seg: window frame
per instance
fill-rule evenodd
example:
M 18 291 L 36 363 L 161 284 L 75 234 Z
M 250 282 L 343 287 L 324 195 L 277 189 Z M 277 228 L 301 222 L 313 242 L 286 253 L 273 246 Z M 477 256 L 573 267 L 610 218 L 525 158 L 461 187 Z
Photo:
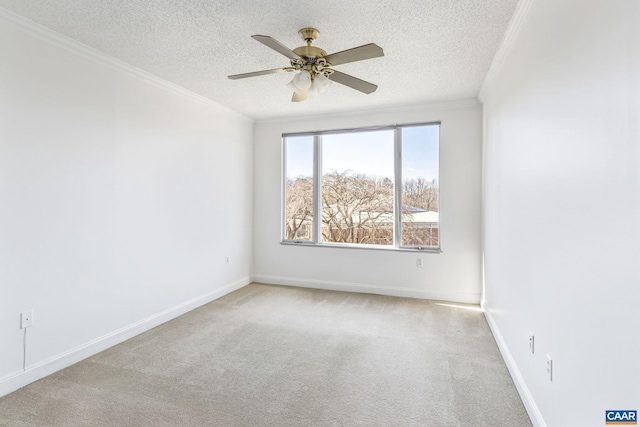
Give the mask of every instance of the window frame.
M 280 244 L 313 247 L 322 247 L 392 251 L 404 251 L 426 253 L 442 253 L 440 214 L 438 221 L 438 246 L 402 246 L 402 129 L 415 127 L 438 126 L 438 147 L 437 154 L 438 176 L 438 198 L 440 199 L 440 151 L 441 121 L 414 123 L 317 131 L 282 133 L 281 151 L 282 155 L 281 180 L 281 239 Z M 359 133 L 385 130 L 394 130 L 394 188 L 393 215 L 394 219 L 393 230 L 393 245 L 384 245 L 349 243 L 322 242 L 322 213 L 321 209 L 322 191 L 322 135 Z M 286 139 L 293 137 L 303 137 L 308 136 L 313 137 L 313 228 L 311 241 L 286 239 L 286 180 L 287 176 Z M 441 212 L 439 203 L 437 212 Z

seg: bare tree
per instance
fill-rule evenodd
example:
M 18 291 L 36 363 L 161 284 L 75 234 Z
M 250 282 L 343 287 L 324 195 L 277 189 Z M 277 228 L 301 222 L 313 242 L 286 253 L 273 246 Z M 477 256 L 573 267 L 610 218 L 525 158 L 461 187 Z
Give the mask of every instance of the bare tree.
M 439 210 L 439 197 L 438 184 L 436 180 L 429 180 L 422 178 L 415 178 L 417 179 L 405 180 L 403 184 L 403 206 L 416 207 L 427 211 L 438 212 Z
M 432 247 L 437 247 L 439 242 L 439 228 L 437 224 L 431 223 L 426 223 L 414 222 L 405 218 L 402 227 L 402 246 L 409 246 Z
M 299 177 L 295 179 L 287 178 L 285 190 L 286 192 L 286 238 L 289 240 L 310 240 L 312 236 L 311 232 L 313 216 L 313 179 L 310 177 Z
M 394 184 L 389 178 L 380 178 L 363 174 L 354 174 L 349 171 L 335 172 L 324 174 L 322 181 L 322 241 L 329 242 L 393 245 L 394 221 L 393 205 L 394 195 Z M 409 246 L 437 246 L 439 237 L 437 221 L 425 221 L 422 217 L 429 212 L 439 212 L 438 187 L 436 180 L 419 179 L 406 180 L 403 184 L 402 244 Z M 311 240 L 313 223 L 313 179 L 309 177 L 299 177 L 286 180 L 286 238 L 290 240 Z
M 324 241 L 338 242 L 378 244 L 393 244 L 393 183 L 387 178 L 378 178 L 361 174 L 352 174 L 348 171 L 336 172 L 324 174 L 322 188 L 322 216 L 323 224 L 322 233 Z
M 439 192 L 437 180 L 429 180 L 422 178 L 418 178 L 404 181 L 403 186 L 402 204 L 403 206 L 402 218 L 403 222 L 402 227 L 402 244 L 408 246 L 420 246 L 429 247 L 438 246 L 439 242 L 439 225 L 435 222 L 424 222 L 416 219 L 417 215 L 421 215 L 425 212 L 439 212 Z

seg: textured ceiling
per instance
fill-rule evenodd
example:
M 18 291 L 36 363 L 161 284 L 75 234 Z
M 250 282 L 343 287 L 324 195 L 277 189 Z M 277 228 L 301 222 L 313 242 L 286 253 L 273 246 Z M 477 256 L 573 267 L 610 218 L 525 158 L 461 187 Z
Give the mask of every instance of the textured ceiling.
M 301 0 L 208 0 L 0 0 L 0 6 L 139 68 L 256 119 L 373 109 L 476 98 L 518 0 L 336 0 L 315 1 Z M 376 43 L 384 49 L 384 57 L 335 67 L 341 71 L 378 85 L 378 90 L 369 96 L 336 83 L 322 96 L 300 103 L 290 103 L 291 93 L 285 86 L 292 74 L 268 75 L 240 80 L 228 80 L 227 75 L 288 66 L 288 59 L 249 37 L 254 34 L 270 35 L 292 49 L 304 43 L 297 33 L 303 27 L 314 27 L 320 31 L 320 38 L 313 44 L 331 53 L 370 43 Z

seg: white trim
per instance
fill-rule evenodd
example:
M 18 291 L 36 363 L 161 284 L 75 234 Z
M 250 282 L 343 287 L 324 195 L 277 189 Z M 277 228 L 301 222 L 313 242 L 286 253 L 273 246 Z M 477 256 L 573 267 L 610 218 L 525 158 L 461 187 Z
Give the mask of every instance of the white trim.
M 377 113 L 389 113 L 389 114 L 408 111 L 423 110 L 442 110 L 458 108 L 469 106 L 476 106 L 481 104 L 477 98 L 469 98 L 467 99 L 420 104 L 395 107 L 387 107 L 375 108 L 351 111 L 335 112 L 323 114 L 303 115 L 299 116 L 281 117 L 276 117 L 261 119 L 256 119 L 255 123 L 276 123 L 283 122 L 288 124 L 302 121 L 332 119 L 365 115 Z
M 99 64 L 112 68 L 127 75 L 179 96 L 225 111 L 253 124 L 254 119 L 229 108 L 210 99 L 154 75 L 121 60 L 117 59 L 98 50 L 52 30 L 6 9 L 0 7 L 0 19 L 23 29 L 27 34 L 45 41 Z
M 197 297 L 100 337 L 43 361 L 31 365 L 24 371 L 17 372 L 0 379 L 0 397 L 5 395 L 98 353 L 177 317 L 245 286 L 251 282 L 250 277 L 245 277 L 201 296 Z
M 480 302 L 481 295 L 473 293 L 456 293 L 429 291 L 406 287 L 395 287 L 355 283 L 314 280 L 279 276 L 265 275 L 258 274 L 253 276 L 253 281 L 257 283 L 300 287 L 318 289 L 373 294 L 424 299 L 442 301 L 476 304 Z
M 478 94 L 478 98 L 481 102 L 485 101 L 491 86 L 497 78 L 504 64 L 507 57 L 511 51 L 517 39 L 533 5 L 535 0 L 520 0 L 508 25 L 507 29 L 504 34 L 500 45 L 494 57 Z
M 539 409 L 536 404 L 534 399 L 521 374 L 520 371 L 503 338 L 498 327 L 491 314 L 491 310 L 487 307 L 486 300 L 483 304 L 484 314 L 495 340 L 518 391 L 521 398 L 534 427 L 545 427 L 547 426 Z

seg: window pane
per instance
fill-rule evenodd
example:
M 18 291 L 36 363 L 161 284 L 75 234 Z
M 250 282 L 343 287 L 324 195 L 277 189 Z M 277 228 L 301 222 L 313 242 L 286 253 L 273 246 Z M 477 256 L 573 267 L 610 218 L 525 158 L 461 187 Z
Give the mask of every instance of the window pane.
M 313 241 L 313 165 L 314 147 L 312 135 L 302 137 L 289 137 L 285 139 L 285 236 L 285 240 Z
M 439 231 L 438 138 L 439 126 L 435 125 L 402 128 L 402 236 L 401 246 L 439 247 Z
M 370 132 L 354 132 L 343 134 L 322 135 L 322 241 L 356 244 L 393 245 L 394 153 L 393 147 L 394 135 L 394 130 Z

